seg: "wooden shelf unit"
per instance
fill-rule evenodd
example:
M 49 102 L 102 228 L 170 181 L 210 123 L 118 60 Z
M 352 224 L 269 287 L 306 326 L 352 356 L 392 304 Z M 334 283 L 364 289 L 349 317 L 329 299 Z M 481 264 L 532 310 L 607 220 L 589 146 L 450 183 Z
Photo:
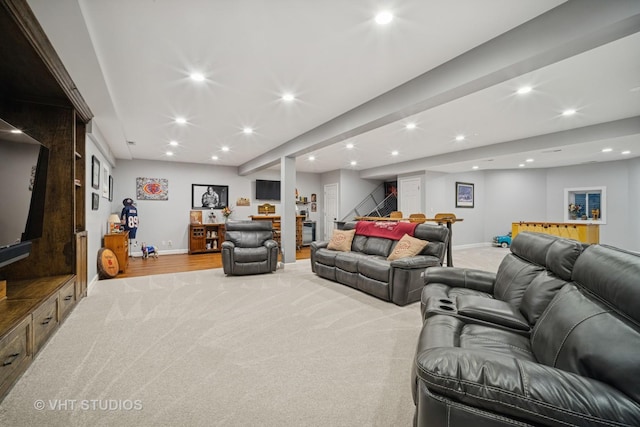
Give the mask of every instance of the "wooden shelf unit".
M 272 221 L 272 228 L 274 236 L 274 240 L 281 246 L 281 217 L 277 215 L 253 215 L 249 217 L 255 221 Z M 296 215 L 296 249 L 298 250 L 302 247 L 303 241 L 303 223 L 306 217 L 302 215 Z
M 125 273 L 129 263 L 129 231 L 125 231 L 120 233 L 113 233 L 104 235 L 104 242 L 103 247 L 107 248 L 113 251 L 118 261 L 119 267 L 119 272 Z
M 189 229 L 189 254 L 216 252 L 220 252 L 225 236 L 225 230 L 226 228 L 224 223 L 217 223 L 213 224 L 190 224 Z
M 26 1 L 13 0 L 0 6 L 0 39 L 6 41 L 4 53 L 7 58 L 20 58 L 20 61 L 0 61 L 1 84 L 3 96 L 0 102 L 0 118 L 19 129 L 27 129 L 30 136 L 49 148 L 49 161 L 47 173 L 47 191 L 44 202 L 43 234 L 41 238 L 33 240 L 30 256 L 0 269 L 0 275 L 6 282 L 6 298 L 0 300 L 0 399 L 2 399 L 31 363 L 38 352 L 82 297 L 86 296 L 87 278 L 87 240 L 85 210 L 85 181 L 86 161 L 85 142 L 86 128 L 93 115 L 53 48 Z

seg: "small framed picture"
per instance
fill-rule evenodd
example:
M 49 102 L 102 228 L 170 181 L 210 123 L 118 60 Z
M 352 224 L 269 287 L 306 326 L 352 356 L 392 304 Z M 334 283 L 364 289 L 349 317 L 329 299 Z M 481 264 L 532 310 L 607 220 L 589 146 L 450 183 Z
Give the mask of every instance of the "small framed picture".
M 99 201 L 100 197 L 98 193 L 92 192 L 92 210 L 98 210 L 99 208 Z
M 472 183 L 456 182 L 456 208 L 474 208 L 474 184 Z
M 100 187 L 100 177 L 101 173 L 100 162 L 97 157 L 94 155 L 92 157 L 92 178 L 91 185 L 92 183 L 92 188 L 97 189 L 101 188 Z

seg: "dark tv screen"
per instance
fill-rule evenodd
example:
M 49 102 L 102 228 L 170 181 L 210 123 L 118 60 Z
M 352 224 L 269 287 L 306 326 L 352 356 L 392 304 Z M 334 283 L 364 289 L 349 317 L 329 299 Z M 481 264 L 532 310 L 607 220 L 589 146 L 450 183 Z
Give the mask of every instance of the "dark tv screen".
M 256 180 L 256 200 L 271 200 L 280 201 L 280 181 L 266 180 Z
M 44 208 L 49 153 L 48 149 L 27 135 L 19 133 L 12 133 L 13 127 L 0 119 L 0 199 L 9 214 L 0 216 L 0 267 L 27 256 L 30 248 L 30 241 L 41 237 L 43 230 Z

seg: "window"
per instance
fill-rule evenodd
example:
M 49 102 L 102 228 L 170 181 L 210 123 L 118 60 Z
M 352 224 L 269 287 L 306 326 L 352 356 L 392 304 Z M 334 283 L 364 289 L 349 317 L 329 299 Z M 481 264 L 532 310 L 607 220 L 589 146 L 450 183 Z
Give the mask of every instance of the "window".
M 565 189 L 564 206 L 564 216 L 565 222 L 589 220 L 588 221 L 602 224 L 606 224 L 606 187 L 589 187 L 587 188 L 569 188 Z

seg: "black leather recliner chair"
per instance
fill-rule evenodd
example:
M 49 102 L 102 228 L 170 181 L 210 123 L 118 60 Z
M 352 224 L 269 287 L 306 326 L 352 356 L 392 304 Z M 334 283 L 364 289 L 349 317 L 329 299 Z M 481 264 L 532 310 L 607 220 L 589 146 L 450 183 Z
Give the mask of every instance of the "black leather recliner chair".
M 278 258 L 278 244 L 273 239 L 272 223 L 268 221 L 243 221 L 239 222 L 229 222 L 226 227 L 225 240 L 222 244 L 222 252 L 223 270 L 226 275 L 246 275 L 268 273 L 276 270 Z

